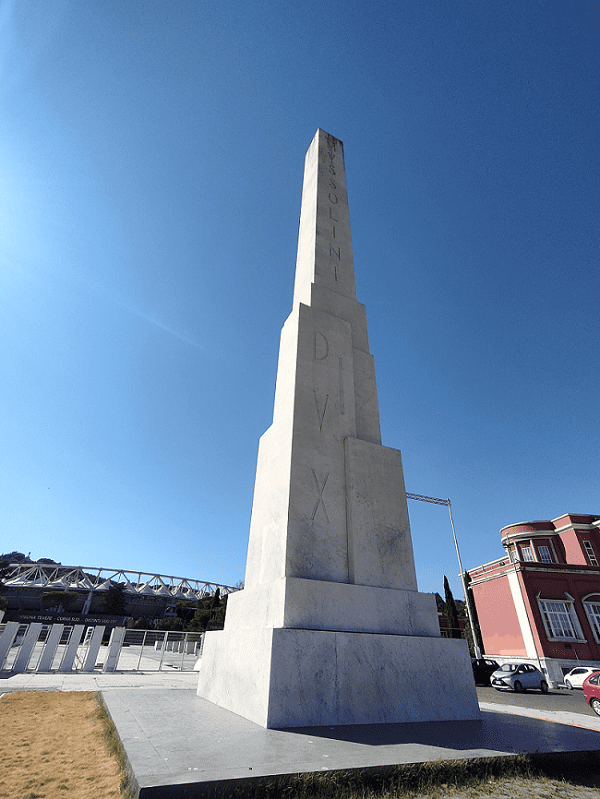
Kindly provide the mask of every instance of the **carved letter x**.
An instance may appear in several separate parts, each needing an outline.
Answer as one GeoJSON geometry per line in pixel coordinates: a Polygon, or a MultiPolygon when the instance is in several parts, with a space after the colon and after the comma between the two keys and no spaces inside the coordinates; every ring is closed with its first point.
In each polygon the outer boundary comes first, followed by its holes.
{"type": "Polygon", "coordinates": [[[311,468],[312,473],[314,478],[317,490],[319,492],[319,496],[314,507],[311,519],[314,520],[318,511],[319,505],[322,505],[323,511],[325,515],[326,520],[329,524],[329,520],[326,508],[324,503],[323,496],[324,489],[326,485],[328,477],[328,473],[326,474],[323,482],[321,486],[319,485],[319,481],[313,468],[311,468]]]}

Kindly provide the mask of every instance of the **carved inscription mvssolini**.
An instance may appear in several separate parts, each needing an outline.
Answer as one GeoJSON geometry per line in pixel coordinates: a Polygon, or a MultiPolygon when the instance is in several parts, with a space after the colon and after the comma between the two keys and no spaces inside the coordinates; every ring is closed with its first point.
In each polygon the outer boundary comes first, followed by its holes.
{"type": "Polygon", "coordinates": [[[341,246],[336,246],[336,225],[340,223],[335,214],[335,206],[339,204],[339,199],[336,193],[337,187],[337,183],[335,179],[336,171],[335,160],[337,156],[336,147],[336,141],[332,136],[327,136],[327,151],[324,158],[330,158],[326,168],[329,175],[328,188],[330,189],[328,196],[329,207],[328,208],[328,216],[331,229],[328,231],[330,239],[329,246],[329,256],[333,266],[334,280],[338,281],[338,265],[341,264],[341,246]]]}

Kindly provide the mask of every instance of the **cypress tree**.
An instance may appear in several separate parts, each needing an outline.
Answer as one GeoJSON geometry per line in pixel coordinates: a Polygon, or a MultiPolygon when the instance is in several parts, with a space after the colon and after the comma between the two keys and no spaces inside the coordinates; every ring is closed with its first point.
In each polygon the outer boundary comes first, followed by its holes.
{"type": "Polygon", "coordinates": [[[462,636],[460,629],[457,608],[446,576],[444,576],[445,604],[445,613],[447,620],[449,631],[449,636],[452,638],[461,638],[462,636]]]}

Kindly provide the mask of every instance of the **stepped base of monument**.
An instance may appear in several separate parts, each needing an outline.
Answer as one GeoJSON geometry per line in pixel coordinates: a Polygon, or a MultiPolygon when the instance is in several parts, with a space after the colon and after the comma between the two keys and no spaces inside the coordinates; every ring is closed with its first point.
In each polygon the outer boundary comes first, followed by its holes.
{"type": "Polygon", "coordinates": [[[480,714],[466,641],[433,637],[392,635],[281,628],[212,631],[206,634],[199,676],[198,696],[267,728],[434,721],[477,720],[480,714]]]}
{"type": "Polygon", "coordinates": [[[414,591],[290,577],[284,577],[267,584],[245,588],[228,596],[225,630],[252,628],[283,628],[375,633],[398,635],[439,637],[439,625],[435,595],[414,591]]]}

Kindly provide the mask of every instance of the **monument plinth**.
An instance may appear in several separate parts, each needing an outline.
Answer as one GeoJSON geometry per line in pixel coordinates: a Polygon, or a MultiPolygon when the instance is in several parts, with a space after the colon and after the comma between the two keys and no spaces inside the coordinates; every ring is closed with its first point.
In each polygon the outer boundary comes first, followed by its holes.
{"type": "Polygon", "coordinates": [[[293,307],[281,333],[273,422],[260,441],[244,590],[229,596],[224,630],[206,633],[197,694],[267,728],[480,718],[466,641],[440,638],[435,595],[418,593],[400,451],[382,446],[373,358],[369,352],[365,307],[357,302],[342,142],[318,129],[306,155],[293,307]]]}

